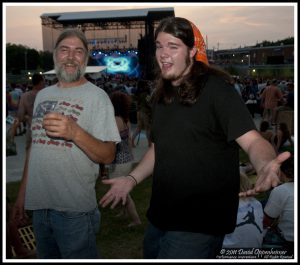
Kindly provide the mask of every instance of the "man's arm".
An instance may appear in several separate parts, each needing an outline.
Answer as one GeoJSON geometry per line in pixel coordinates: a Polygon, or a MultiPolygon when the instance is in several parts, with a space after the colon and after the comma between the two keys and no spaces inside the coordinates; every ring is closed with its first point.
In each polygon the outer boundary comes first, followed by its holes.
{"type": "Polygon", "coordinates": [[[267,141],[257,132],[257,131],[253,130],[246,133],[240,137],[236,139],[237,142],[246,153],[248,154],[249,158],[257,173],[257,180],[254,189],[243,192],[238,195],[243,196],[250,196],[255,195],[260,192],[266,191],[273,187],[277,186],[280,182],[280,167],[283,161],[284,161],[290,157],[290,153],[286,152],[282,153],[277,156],[275,151],[271,144],[267,141]]]}
{"type": "Polygon", "coordinates": [[[66,140],[70,140],[74,142],[88,157],[96,163],[100,163],[107,164],[112,162],[115,156],[115,142],[104,142],[96,138],[87,132],[76,123],[72,118],[62,114],[58,113],[50,113],[44,116],[43,126],[46,131],[47,135],[51,137],[61,137],[66,140]]]}
{"type": "Polygon", "coordinates": [[[17,223],[21,225],[26,223],[28,219],[27,215],[26,215],[24,207],[26,187],[28,178],[28,167],[30,155],[30,152],[31,148],[29,148],[26,153],[25,161],[23,171],[21,182],[18,193],[16,201],[13,208],[12,207],[12,212],[11,219],[17,221],[17,223]]]}
{"type": "Polygon", "coordinates": [[[22,94],[20,99],[18,109],[17,116],[20,122],[26,121],[25,118],[25,94],[22,94]]]}
{"type": "Polygon", "coordinates": [[[72,140],[89,158],[97,163],[109,164],[110,163],[114,160],[116,147],[114,142],[104,142],[96,138],[78,126],[72,140]]]}
{"type": "Polygon", "coordinates": [[[273,218],[269,216],[264,212],[263,223],[263,227],[266,228],[273,227],[271,226],[275,223],[276,219],[277,218],[273,218]]]}
{"type": "Polygon", "coordinates": [[[154,144],[152,143],[150,147],[140,162],[135,169],[128,174],[133,177],[124,176],[120,176],[120,177],[107,180],[101,180],[105,184],[110,184],[111,186],[110,190],[102,197],[99,203],[102,207],[106,207],[110,202],[112,210],[121,200],[124,206],[126,202],[127,196],[134,187],[136,185],[141,182],[145,179],[152,174],[154,166],[155,159],[154,150],[154,144]]]}

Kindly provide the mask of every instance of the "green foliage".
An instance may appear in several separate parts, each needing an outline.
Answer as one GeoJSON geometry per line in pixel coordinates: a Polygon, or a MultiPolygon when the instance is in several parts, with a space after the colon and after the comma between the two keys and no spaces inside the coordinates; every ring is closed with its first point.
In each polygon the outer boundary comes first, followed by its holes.
{"type": "Polygon", "coordinates": [[[6,71],[15,74],[20,74],[22,69],[23,71],[25,68],[25,52],[27,48],[25,46],[13,44],[8,43],[6,46],[6,71]]]}
{"type": "Polygon", "coordinates": [[[54,67],[53,57],[53,53],[52,53],[48,51],[41,51],[39,52],[40,58],[40,66],[44,71],[48,71],[53,69],[54,67]]]}
{"type": "Polygon", "coordinates": [[[274,42],[273,41],[269,41],[265,40],[262,42],[255,45],[254,47],[261,47],[261,46],[265,47],[272,46],[289,45],[294,45],[294,37],[290,37],[282,40],[278,40],[274,42]]]}
{"type": "Polygon", "coordinates": [[[17,75],[27,70],[36,70],[40,69],[45,70],[50,70],[53,68],[53,64],[52,53],[45,51],[47,52],[40,51],[39,53],[36,49],[29,48],[26,46],[7,43],[6,46],[6,72],[11,73],[17,75]]]}

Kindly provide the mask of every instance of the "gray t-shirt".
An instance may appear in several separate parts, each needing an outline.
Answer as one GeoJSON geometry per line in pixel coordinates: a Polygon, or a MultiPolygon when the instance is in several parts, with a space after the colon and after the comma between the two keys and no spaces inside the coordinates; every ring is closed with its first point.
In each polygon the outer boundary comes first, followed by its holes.
{"type": "Polygon", "coordinates": [[[28,181],[26,191],[25,204],[25,208],[29,210],[46,209],[53,209],[61,211],[72,211],[83,212],[92,210],[97,206],[95,189],[95,185],[97,178],[99,169],[99,165],[88,158],[86,154],[71,141],[54,138],[49,138],[42,127],[43,116],[47,111],[52,110],[71,116],[83,129],[98,139],[105,141],[119,142],[120,138],[114,115],[114,110],[108,95],[101,89],[89,82],[80,86],[69,88],[61,88],[56,85],[41,90],[38,94],[35,100],[32,123],[32,144],[29,164],[28,181]]]}

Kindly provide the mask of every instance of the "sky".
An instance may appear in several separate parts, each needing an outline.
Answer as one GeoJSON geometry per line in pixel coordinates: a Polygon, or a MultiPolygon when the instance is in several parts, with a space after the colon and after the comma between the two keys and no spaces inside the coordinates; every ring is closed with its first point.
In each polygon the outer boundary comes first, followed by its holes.
{"type": "Polygon", "coordinates": [[[297,27],[297,4],[293,3],[227,3],[225,4],[207,3],[127,3],[110,3],[30,3],[3,3],[3,38],[6,43],[20,44],[38,50],[43,50],[42,37],[42,29],[40,16],[44,13],[71,12],[85,11],[145,8],[170,7],[174,7],[175,12],[175,16],[183,17],[192,21],[200,30],[204,38],[209,49],[226,49],[242,47],[254,45],[265,40],[270,41],[275,41],[291,37],[296,37],[297,27]]]}

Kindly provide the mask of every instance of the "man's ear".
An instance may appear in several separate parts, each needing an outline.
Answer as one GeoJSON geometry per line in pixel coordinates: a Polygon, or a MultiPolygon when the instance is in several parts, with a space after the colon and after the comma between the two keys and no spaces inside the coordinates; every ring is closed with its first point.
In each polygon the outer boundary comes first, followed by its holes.
{"type": "Polygon", "coordinates": [[[194,58],[194,56],[195,56],[197,52],[197,48],[195,47],[193,47],[190,51],[190,58],[194,58]]]}

